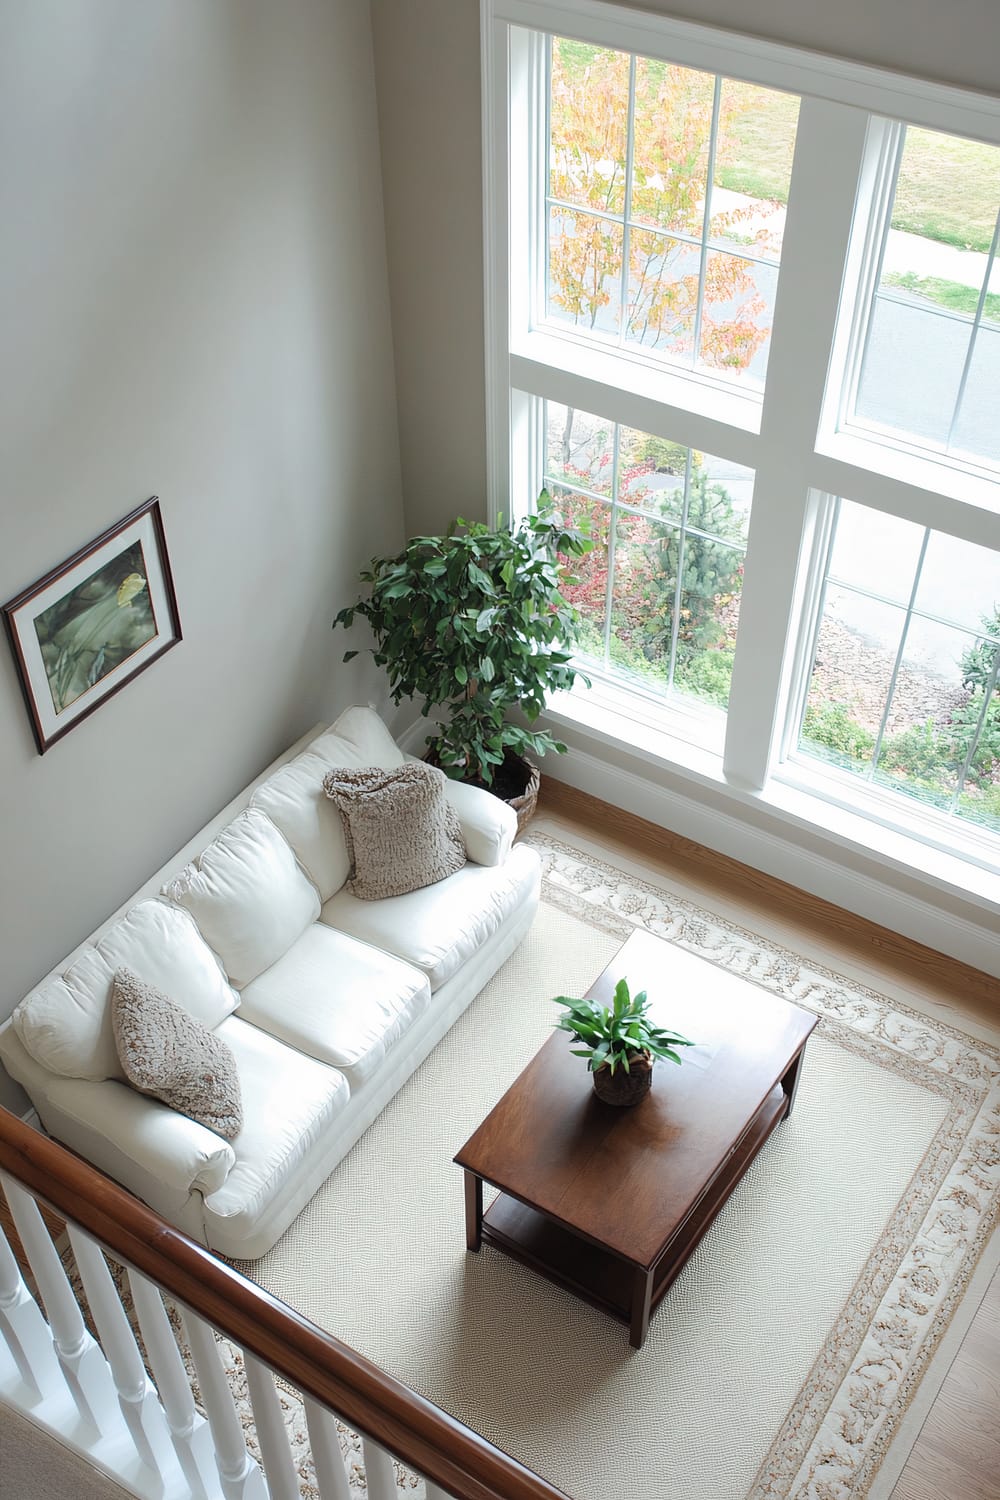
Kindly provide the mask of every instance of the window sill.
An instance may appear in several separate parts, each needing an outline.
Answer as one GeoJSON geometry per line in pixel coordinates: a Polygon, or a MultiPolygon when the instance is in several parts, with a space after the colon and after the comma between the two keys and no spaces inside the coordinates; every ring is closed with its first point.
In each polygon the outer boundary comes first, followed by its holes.
{"type": "MultiPolygon", "coordinates": [[[[846,429],[836,432],[822,431],[816,446],[817,455],[860,471],[862,478],[861,491],[869,475],[882,475],[892,482],[926,491],[934,497],[942,497],[984,515],[976,530],[985,534],[969,538],[995,546],[996,517],[1000,510],[1000,477],[970,463],[918,451],[892,439],[881,441],[857,429],[846,429]]],[[[836,473],[824,474],[820,468],[816,475],[832,493],[840,492],[836,473]]],[[[857,499],[857,494],[845,497],[857,499]]]]}
{"type": "MultiPolygon", "coordinates": [[[[943,905],[978,925],[986,923],[994,935],[1000,926],[1000,880],[996,870],[945,851],[836,804],[800,781],[774,776],[763,791],[735,785],[725,776],[722,755],[677,735],[675,714],[637,711],[626,691],[603,683],[597,688],[553,695],[545,719],[565,732],[575,727],[600,748],[640,764],[630,775],[654,788],[678,782],[685,796],[703,801],[710,815],[744,823],[744,836],[784,839],[808,856],[864,872],[871,879],[882,880],[915,899],[943,905]]],[[[713,846],[696,832],[687,835],[713,846]]],[[[795,883],[795,877],[768,870],[795,883]]]]}
{"type": "Polygon", "coordinates": [[[692,445],[716,453],[723,444],[728,457],[752,467],[757,451],[748,441],[743,452],[731,451],[740,431],[752,438],[761,432],[762,400],[760,391],[731,389],[691,371],[671,368],[669,364],[644,360],[640,355],[625,355],[614,349],[588,344],[583,340],[538,330],[510,337],[510,379],[513,386],[555,401],[576,405],[633,426],[644,420],[651,432],[663,427],[663,409],[676,408],[698,425],[697,430],[689,428],[692,445]],[[649,403],[648,412],[636,407],[636,402],[649,403]]]}

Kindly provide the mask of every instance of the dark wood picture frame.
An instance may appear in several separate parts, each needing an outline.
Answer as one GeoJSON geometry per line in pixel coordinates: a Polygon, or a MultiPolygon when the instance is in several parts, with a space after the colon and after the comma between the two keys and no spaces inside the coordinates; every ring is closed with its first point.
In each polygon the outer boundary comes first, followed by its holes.
{"type": "Polygon", "coordinates": [[[38,750],[40,755],[183,638],[158,497],[153,496],[3,606],[3,615],[38,750]]]}

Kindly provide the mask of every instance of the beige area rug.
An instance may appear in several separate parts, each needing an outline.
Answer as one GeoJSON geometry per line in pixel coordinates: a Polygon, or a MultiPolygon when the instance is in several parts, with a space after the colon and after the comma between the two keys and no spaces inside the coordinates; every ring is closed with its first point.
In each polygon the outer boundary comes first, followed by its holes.
{"type": "Polygon", "coordinates": [[[887,1495],[942,1374],[942,1357],[967,1325],[999,1247],[987,1245],[1000,1208],[1000,1051],[696,908],[669,891],[536,833],[546,870],[542,909],[529,937],[357,1145],[272,1253],[240,1269],[580,1500],[668,1500],[839,1500],[887,1495]],[[626,1329],[488,1247],[472,1256],[464,1248],[462,1175],[451,1157],[549,1033],[556,1012],[548,997],[584,991],[634,926],[644,926],[678,945],[678,983],[695,984],[703,972],[690,953],[819,1013],[792,1118],[775,1133],[659,1308],[642,1351],[630,1349],[626,1329]]]}

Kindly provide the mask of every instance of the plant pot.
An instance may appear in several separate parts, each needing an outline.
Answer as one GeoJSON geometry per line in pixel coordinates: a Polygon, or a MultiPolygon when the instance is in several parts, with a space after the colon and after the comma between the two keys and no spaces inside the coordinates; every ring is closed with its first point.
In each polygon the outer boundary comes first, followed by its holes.
{"type": "Polygon", "coordinates": [[[597,1097],[607,1104],[618,1106],[631,1106],[640,1102],[650,1090],[653,1073],[653,1057],[648,1053],[640,1053],[630,1057],[630,1067],[628,1073],[619,1065],[612,1075],[606,1063],[593,1073],[593,1086],[597,1097]]]}
{"type": "MultiPolygon", "coordinates": [[[[517,817],[517,833],[522,833],[536,810],[540,783],[540,771],[533,763],[509,749],[505,749],[503,762],[496,770],[493,785],[486,787],[478,778],[469,778],[469,782],[491,792],[512,807],[517,817]]],[[[429,764],[438,765],[438,759],[430,750],[424,757],[429,764]]]]}
{"type": "Polygon", "coordinates": [[[509,776],[512,781],[516,777],[523,778],[524,790],[515,796],[501,796],[517,814],[518,834],[522,833],[536,810],[540,784],[540,773],[538,767],[526,759],[508,750],[505,754],[504,764],[500,771],[509,776]]]}

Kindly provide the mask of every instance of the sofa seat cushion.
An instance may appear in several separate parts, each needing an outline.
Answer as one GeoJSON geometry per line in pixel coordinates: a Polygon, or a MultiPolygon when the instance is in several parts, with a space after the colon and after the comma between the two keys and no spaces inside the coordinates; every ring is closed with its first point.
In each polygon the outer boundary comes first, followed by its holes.
{"type": "Polygon", "coordinates": [[[288,1179],[299,1172],[310,1153],[327,1149],[321,1144],[327,1132],[337,1129],[337,1120],[347,1108],[350,1092],[345,1077],[245,1021],[237,1013],[217,1027],[217,1036],[228,1045],[234,1055],[244,1102],[244,1126],[231,1145],[236,1158],[223,1184],[205,1198],[213,1214],[230,1221],[232,1237],[249,1236],[267,1214],[271,1202],[287,1189],[288,1179]]]}
{"type": "Polygon", "coordinates": [[[376,1071],[392,1046],[430,1005],[430,990],[425,974],[398,959],[319,922],[306,930],[286,955],[242,991],[240,1016],[302,1051],[340,1070],[354,1089],[376,1071]]]}
{"type": "Polygon", "coordinates": [[[513,910],[534,891],[537,881],[537,856],[529,849],[516,845],[503,865],[486,867],[469,864],[448,878],[420,890],[374,902],[359,900],[343,889],[322,906],[321,921],[361,941],[394,954],[426,974],[432,992],[441,987],[497,930],[513,910]]]}
{"type": "Polygon", "coordinates": [[[233,985],[240,990],[279,957],[319,915],[319,900],[316,889],[297,861],[294,852],[269,817],[255,808],[238,815],[202,852],[198,858],[162,887],[162,895],[191,913],[205,939],[217,953],[233,985]]]}

